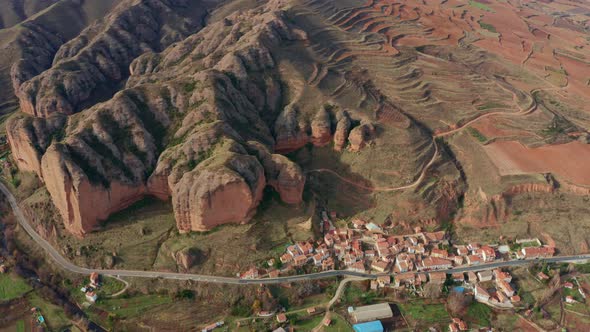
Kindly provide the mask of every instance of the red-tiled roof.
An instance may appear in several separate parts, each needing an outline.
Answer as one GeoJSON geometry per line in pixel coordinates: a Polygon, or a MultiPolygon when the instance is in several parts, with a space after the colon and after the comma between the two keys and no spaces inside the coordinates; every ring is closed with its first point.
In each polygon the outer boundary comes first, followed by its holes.
{"type": "Polygon", "coordinates": [[[285,314],[283,313],[281,313],[277,315],[277,321],[280,323],[286,322],[287,320],[287,318],[285,314]]]}

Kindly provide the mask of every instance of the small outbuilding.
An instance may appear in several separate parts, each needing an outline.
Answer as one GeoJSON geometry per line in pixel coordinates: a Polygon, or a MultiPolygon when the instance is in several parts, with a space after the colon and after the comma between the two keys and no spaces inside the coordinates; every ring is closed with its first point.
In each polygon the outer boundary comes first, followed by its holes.
{"type": "Polygon", "coordinates": [[[99,286],[99,274],[96,272],[92,272],[89,279],[90,279],[90,285],[95,288],[99,286]]]}
{"type": "Polygon", "coordinates": [[[372,321],[353,325],[353,328],[355,332],[383,332],[384,328],[381,322],[377,320],[378,321],[372,321]]]}
{"type": "Polygon", "coordinates": [[[393,317],[393,313],[389,304],[387,303],[382,303],[378,304],[370,305],[355,308],[351,314],[352,318],[355,323],[366,322],[390,318],[393,317]]]}

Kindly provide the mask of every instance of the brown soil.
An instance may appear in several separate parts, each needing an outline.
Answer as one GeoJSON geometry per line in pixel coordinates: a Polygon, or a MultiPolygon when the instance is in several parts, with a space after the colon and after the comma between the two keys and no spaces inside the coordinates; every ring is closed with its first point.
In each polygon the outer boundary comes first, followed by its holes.
{"type": "Polygon", "coordinates": [[[518,142],[514,141],[505,141],[503,142],[495,142],[484,147],[485,151],[498,169],[501,175],[512,175],[532,173],[552,173],[573,183],[584,185],[590,185],[590,174],[587,170],[587,165],[590,160],[590,146],[577,141],[565,144],[557,145],[549,145],[536,148],[529,148],[518,142]]]}

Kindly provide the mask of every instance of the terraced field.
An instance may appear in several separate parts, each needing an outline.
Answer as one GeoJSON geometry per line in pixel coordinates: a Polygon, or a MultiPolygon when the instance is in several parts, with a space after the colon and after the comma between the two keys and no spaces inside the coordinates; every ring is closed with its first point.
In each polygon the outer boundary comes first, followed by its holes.
{"type": "MultiPolygon", "coordinates": [[[[589,178],[586,165],[590,160],[590,6],[587,1],[395,0],[217,0],[65,1],[28,1],[40,6],[4,6],[0,18],[0,129],[8,135],[13,155],[4,173],[39,229],[75,263],[92,267],[114,265],[120,268],[166,270],[232,275],[277,255],[290,243],[319,236],[317,210],[336,211],[341,223],[355,216],[390,225],[405,234],[417,225],[429,230],[450,228],[457,241],[494,242],[499,236],[552,238],[562,254],[587,251],[589,178]],[[163,201],[153,204],[152,195],[163,201]]],[[[111,305],[128,324],[144,323],[157,329],[194,329],[194,312],[181,312],[182,303],[157,297],[150,308],[128,310],[115,300],[94,313],[101,317],[111,305]],[[155,321],[179,323],[170,328],[155,321]]],[[[436,305],[428,313],[407,306],[410,325],[422,327],[418,316],[430,315],[430,322],[444,327],[449,320],[436,305]]],[[[234,305],[252,307],[244,298],[212,303],[198,317],[207,320],[234,305]]],[[[223,290],[211,289],[198,293],[199,301],[222,298],[223,290]]]]}
{"type": "MultiPolygon", "coordinates": [[[[557,154],[568,154],[568,142],[585,135],[590,124],[586,106],[582,101],[590,97],[587,88],[582,92],[581,87],[587,85],[585,59],[589,35],[578,28],[583,21],[582,14],[590,10],[582,4],[574,14],[567,14],[568,31],[558,29],[555,21],[548,18],[560,10],[578,5],[565,1],[549,3],[533,1],[526,4],[453,1],[407,1],[403,2],[371,0],[365,2],[312,0],[298,2],[289,12],[296,24],[311,32],[306,51],[313,63],[307,71],[307,84],[319,87],[330,97],[353,100],[364,113],[388,127],[371,151],[339,158],[352,174],[338,179],[374,193],[374,202],[387,201],[412,202],[410,206],[420,205],[419,201],[432,202],[445,197],[439,193],[446,184],[466,181],[468,188],[465,195],[470,202],[479,191],[493,196],[517,184],[536,183],[539,173],[550,173],[559,180],[585,185],[572,177],[581,161],[551,166],[552,158],[542,154],[533,156],[535,166],[517,168],[508,173],[499,166],[523,154],[512,148],[504,158],[483,152],[497,150],[501,144],[521,144],[531,149],[553,144],[549,149],[557,154]],[[449,143],[424,179],[417,178],[435,151],[430,135],[441,137],[449,143]],[[395,196],[381,192],[388,188],[401,188],[417,179],[422,181],[409,193],[395,196]],[[481,147],[464,146],[465,139],[454,139],[467,127],[481,147]],[[460,170],[445,165],[449,153],[460,170]],[[517,182],[507,175],[522,175],[517,182]],[[354,176],[370,181],[368,185],[354,176]]],[[[583,159],[590,149],[583,143],[577,156],[583,159]]],[[[387,215],[382,211],[371,210],[368,215],[372,217],[387,215]]],[[[316,162],[312,168],[322,167],[316,162]]]]}

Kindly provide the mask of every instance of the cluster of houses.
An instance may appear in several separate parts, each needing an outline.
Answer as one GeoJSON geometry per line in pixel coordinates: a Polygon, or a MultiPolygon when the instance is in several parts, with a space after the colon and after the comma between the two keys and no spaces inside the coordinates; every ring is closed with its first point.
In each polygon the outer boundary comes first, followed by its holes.
{"type": "Polygon", "coordinates": [[[372,270],[380,273],[416,271],[424,271],[449,268],[457,264],[447,251],[437,248],[439,244],[449,245],[444,232],[422,232],[419,228],[417,234],[407,235],[389,235],[379,226],[373,223],[366,223],[358,218],[352,221],[352,227],[336,228],[331,224],[320,241],[314,242],[305,241],[289,246],[286,251],[280,258],[281,262],[286,269],[290,267],[300,267],[306,264],[312,264],[322,270],[331,270],[336,267],[362,273],[372,270]]]}
{"type": "Polygon", "coordinates": [[[459,318],[453,318],[451,323],[449,325],[449,331],[452,332],[467,331],[468,329],[468,327],[465,321],[464,321],[459,318]]]}
{"type": "MultiPolygon", "coordinates": [[[[507,246],[493,246],[474,243],[451,246],[444,231],[432,232],[423,231],[417,226],[414,234],[404,235],[389,234],[389,230],[373,223],[358,219],[353,219],[350,226],[335,228],[328,217],[324,215],[324,237],[317,241],[304,241],[288,246],[285,253],[279,257],[283,267],[281,271],[272,269],[264,273],[254,267],[240,276],[244,278],[258,278],[265,275],[272,278],[284,272],[310,264],[321,270],[345,269],[362,273],[373,271],[377,273],[390,273],[399,274],[395,284],[420,283],[425,281],[426,275],[416,273],[440,270],[446,270],[459,266],[473,266],[494,262],[507,246]]],[[[555,248],[547,246],[530,246],[519,249],[514,256],[519,259],[530,259],[550,257],[555,254],[555,248]]],[[[444,274],[430,273],[430,280],[445,282],[444,274]]]]}
{"type": "Polygon", "coordinates": [[[89,284],[84,286],[79,290],[84,293],[87,301],[91,303],[95,303],[96,302],[98,298],[97,291],[100,286],[100,278],[98,273],[94,272],[90,274],[89,283],[89,284]]]}
{"type": "Polygon", "coordinates": [[[518,303],[521,299],[516,293],[511,284],[512,278],[511,273],[498,269],[491,271],[483,271],[477,272],[477,276],[473,275],[472,278],[479,281],[474,283],[474,294],[477,301],[496,307],[506,308],[510,308],[514,306],[514,303],[518,303]]]}
{"type": "MultiPolygon", "coordinates": [[[[586,301],[586,294],[584,290],[579,284],[576,278],[572,279],[576,284],[570,281],[565,282],[563,285],[564,289],[572,291],[577,288],[579,295],[579,299],[581,300],[575,299],[577,298],[572,295],[566,295],[564,299],[564,302],[568,304],[572,304],[586,301]]],[[[571,294],[576,294],[572,292],[571,294]]],[[[566,294],[568,293],[570,292],[566,292],[566,294]]]]}

